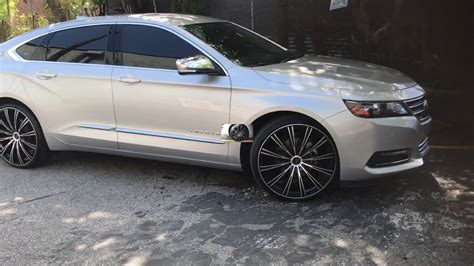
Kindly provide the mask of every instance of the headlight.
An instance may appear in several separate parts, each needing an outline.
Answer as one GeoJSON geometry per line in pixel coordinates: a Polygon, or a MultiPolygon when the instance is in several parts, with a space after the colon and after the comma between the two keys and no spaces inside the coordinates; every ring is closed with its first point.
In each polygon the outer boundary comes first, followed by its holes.
{"type": "Polygon", "coordinates": [[[405,116],[410,115],[409,113],[403,104],[398,102],[379,102],[381,103],[367,102],[345,101],[345,103],[349,110],[356,116],[364,118],[377,118],[390,117],[405,116]]]}

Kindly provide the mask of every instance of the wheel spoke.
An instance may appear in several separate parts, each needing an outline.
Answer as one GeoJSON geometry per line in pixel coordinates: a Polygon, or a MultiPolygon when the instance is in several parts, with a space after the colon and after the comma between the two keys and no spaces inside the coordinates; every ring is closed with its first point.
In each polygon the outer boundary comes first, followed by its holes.
{"type": "Polygon", "coordinates": [[[34,130],[20,135],[22,137],[28,137],[35,136],[36,134],[36,133],[34,130]]]}
{"type": "Polygon", "coordinates": [[[13,158],[15,153],[15,149],[16,143],[14,143],[11,147],[10,153],[9,156],[9,160],[11,163],[15,163],[14,162],[13,158]]]}
{"type": "Polygon", "coordinates": [[[306,127],[305,133],[300,150],[299,149],[298,155],[302,155],[301,154],[306,146],[308,141],[310,137],[312,132],[312,128],[306,127]]]}
{"type": "Polygon", "coordinates": [[[4,109],[4,115],[7,122],[10,127],[12,133],[14,130],[14,129],[11,122],[8,112],[8,109],[4,109]]]}
{"type": "Polygon", "coordinates": [[[22,142],[20,140],[19,144],[20,148],[25,155],[28,159],[28,160],[32,160],[33,158],[24,147],[22,142]]]}
{"type": "Polygon", "coordinates": [[[28,118],[25,118],[20,125],[18,129],[18,132],[22,132],[20,131],[30,122],[28,118]]]}
{"type": "Polygon", "coordinates": [[[309,180],[313,183],[316,188],[318,188],[318,190],[322,189],[323,187],[319,181],[317,181],[317,179],[312,176],[304,167],[304,166],[301,167],[302,169],[305,173],[309,180]]]}
{"type": "Polygon", "coordinates": [[[334,153],[327,153],[329,154],[321,155],[317,155],[319,156],[309,158],[308,161],[314,162],[323,160],[334,159],[335,157],[334,158],[334,153]]]}
{"type": "Polygon", "coordinates": [[[267,149],[263,148],[262,149],[261,154],[264,155],[280,159],[285,159],[289,160],[290,158],[291,157],[287,157],[283,155],[278,154],[267,149]]]}
{"type": "Polygon", "coordinates": [[[8,140],[13,139],[13,137],[9,136],[11,137],[0,138],[0,142],[2,142],[8,140]]]}
{"type": "Polygon", "coordinates": [[[15,131],[17,131],[17,126],[19,111],[17,110],[15,110],[14,113],[13,129],[15,131]]]}
{"type": "Polygon", "coordinates": [[[271,170],[279,168],[284,166],[288,164],[290,164],[290,162],[283,162],[285,163],[281,163],[270,165],[262,166],[260,167],[260,171],[262,171],[262,172],[271,170]]]}
{"type": "Polygon", "coordinates": [[[28,147],[32,149],[36,150],[37,146],[24,140],[25,139],[20,139],[21,142],[28,147]]]}
{"type": "Polygon", "coordinates": [[[310,168],[319,172],[327,175],[332,176],[333,172],[333,170],[323,168],[312,165],[305,163],[302,164],[310,168]]]}
{"type": "Polygon", "coordinates": [[[305,187],[301,174],[300,167],[297,167],[298,183],[299,181],[300,196],[302,197],[306,197],[306,191],[305,187]]]}
{"type": "Polygon", "coordinates": [[[18,161],[20,165],[24,165],[24,162],[22,157],[20,153],[21,153],[20,151],[19,142],[16,142],[16,149],[17,153],[18,161]]]}
{"type": "Polygon", "coordinates": [[[9,146],[11,146],[14,142],[13,138],[8,144],[3,147],[1,155],[4,156],[9,146]]]}
{"type": "Polygon", "coordinates": [[[276,133],[272,135],[271,138],[275,143],[291,157],[293,156],[290,152],[286,147],[282,141],[280,140],[276,134],[276,133]]]}
{"type": "Polygon", "coordinates": [[[271,187],[273,186],[292,168],[292,166],[291,165],[283,171],[270,181],[266,183],[271,187]]]}
{"type": "Polygon", "coordinates": [[[283,194],[287,196],[288,196],[290,188],[291,188],[291,184],[293,180],[295,169],[296,167],[293,166],[291,172],[290,177],[289,177],[285,187],[283,191],[283,194]]]}
{"type": "Polygon", "coordinates": [[[287,128],[289,136],[290,141],[293,151],[296,156],[297,153],[296,148],[296,144],[294,128],[293,126],[287,128]]]}
{"type": "Polygon", "coordinates": [[[10,132],[5,131],[1,130],[0,129],[0,134],[6,135],[10,135],[9,136],[13,134],[10,132]]]}
{"type": "Polygon", "coordinates": [[[309,154],[310,154],[314,151],[316,150],[327,142],[327,141],[326,137],[323,136],[315,145],[305,153],[300,157],[305,157],[309,154]]]}
{"type": "Polygon", "coordinates": [[[4,131],[0,129],[0,133],[3,134],[11,134],[14,132],[2,121],[4,120],[0,120],[0,126],[1,126],[9,132],[4,131]]]}

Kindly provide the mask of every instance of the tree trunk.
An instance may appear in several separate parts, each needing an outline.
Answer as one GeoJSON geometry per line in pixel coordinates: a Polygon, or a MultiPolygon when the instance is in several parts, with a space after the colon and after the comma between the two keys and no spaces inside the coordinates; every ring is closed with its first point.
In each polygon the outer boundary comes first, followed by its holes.
{"type": "Polygon", "coordinates": [[[10,6],[9,2],[10,4],[10,0],[7,0],[5,1],[6,3],[7,16],[9,20],[11,17],[11,13],[10,6]]]}
{"type": "Polygon", "coordinates": [[[60,6],[62,5],[59,2],[59,0],[46,0],[48,7],[50,8],[53,15],[58,21],[64,21],[68,20],[68,17],[67,10],[66,10],[60,6]]]}

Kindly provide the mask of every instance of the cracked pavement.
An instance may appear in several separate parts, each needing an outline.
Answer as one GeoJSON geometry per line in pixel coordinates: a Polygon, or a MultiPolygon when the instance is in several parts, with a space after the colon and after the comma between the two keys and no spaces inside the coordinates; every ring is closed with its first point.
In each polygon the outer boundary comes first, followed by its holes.
{"type": "MultiPolygon", "coordinates": [[[[423,168],[383,180],[370,187],[342,188],[308,202],[300,203],[280,202],[258,189],[251,178],[239,173],[160,162],[92,154],[56,152],[45,166],[31,170],[16,170],[0,162],[0,265],[76,264],[181,265],[238,264],[313,264],[326,263],[349,264],[440,264],[473,265],[472,252],[474,248],[474,158],[472,122],[454,121],[440,110],[434,109],[432,114],[436,117],[432,139],[435,148],[429,153],[423,168]],[[461,128],[460,132],[452,133],[452,128],[461,128]]],[[[434,95],[431,106],[443,100],[434,95]]]]}

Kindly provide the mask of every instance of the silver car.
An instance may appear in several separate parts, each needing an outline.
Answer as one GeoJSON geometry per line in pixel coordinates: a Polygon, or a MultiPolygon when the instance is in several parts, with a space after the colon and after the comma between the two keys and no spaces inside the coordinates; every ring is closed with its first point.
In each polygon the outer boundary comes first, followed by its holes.
{"type": "Polygon", "coordinates": [[[422,166],[424,156],[428,150],[427,136],[431,122],[424,90],[414,81],[398,71],[372,64],[330,57],[304,55],[292,52],[248,29],[227,21],[201,16],[165,14],[147,14],[79,19],[38,29],[0,44],[0,151],[2,159],[14,167],[29,168],[37,165],[46,158],[48,151],[71,150],[121,155],[218,168],[249,171],[266,191],[282,199],[303,200],[311,198],[337,183],[372,179],[422,166]]]}

